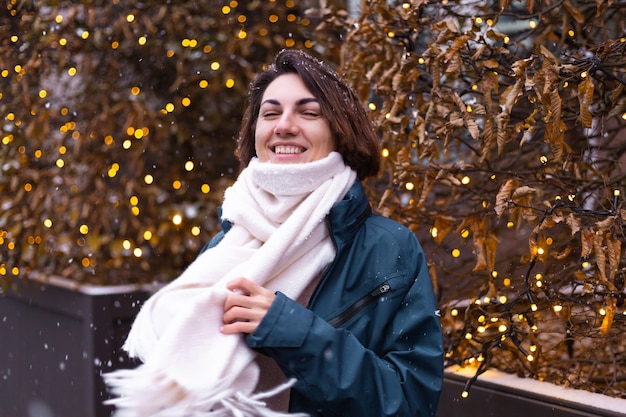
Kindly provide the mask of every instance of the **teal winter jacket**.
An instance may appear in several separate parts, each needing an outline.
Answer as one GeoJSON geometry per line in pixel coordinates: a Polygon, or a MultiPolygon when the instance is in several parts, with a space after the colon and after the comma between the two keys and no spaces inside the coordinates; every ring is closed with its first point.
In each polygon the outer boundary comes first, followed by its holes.
{"type": "MultiPolygon", "coordinates": [[[[434,416],[443,379],[443,347],[439,316],[424,254],[414,234],[399,223],[373,213],[360,182],[356,181],[344,198],[335,204],[326,220],[337,251],[334,261],[328,265],[306,308],[278,291],[271,307],[255,332],[246,336],[247,346],[274,359],[287,377],[297,380],[291,391],[290,412],[306,412],[312,416],[371,417],[396,416],[434,416]]],[[[231,226],[222,221],[223,230],[210,241],[207,247],[215,246],[231,226]]]]}

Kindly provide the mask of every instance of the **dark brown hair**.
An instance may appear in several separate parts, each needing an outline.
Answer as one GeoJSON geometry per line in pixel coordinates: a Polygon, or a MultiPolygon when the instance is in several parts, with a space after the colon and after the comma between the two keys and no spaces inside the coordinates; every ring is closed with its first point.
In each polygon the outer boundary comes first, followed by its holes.
{"type": "Polygon", "coordinates": [[[339,74],[327,64],[302,51],[285,49],[277,54],[272,65],[257,75],[249,86],[247,102],[238,138],[238,154],[242,167],[246,167],[255,155],[255,128],[263,95],[268,85],[281,75],[294,73],[300,76],[305,85],[319,102],[322,114],[327,120],[336,143],[336,149],[343,156],[344,162],[356,172],[360,180],[377,175],[381,165],[380,142],[372,123],[365,109],[356,94],[339,74]]]}

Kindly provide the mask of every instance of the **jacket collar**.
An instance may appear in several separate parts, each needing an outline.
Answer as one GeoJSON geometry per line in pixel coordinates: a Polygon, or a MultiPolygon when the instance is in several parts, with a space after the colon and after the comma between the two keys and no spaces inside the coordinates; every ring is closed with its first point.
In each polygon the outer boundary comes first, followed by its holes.
{"type": "Polygon", "coordinates": [[[372,212],[367,197],[360,181],[356,180],[346,194],[343,199],[334,204],[327,218],[330,234],[338,249],[339,249],[348,242],[352,241],[360,226],[372,212]]]}

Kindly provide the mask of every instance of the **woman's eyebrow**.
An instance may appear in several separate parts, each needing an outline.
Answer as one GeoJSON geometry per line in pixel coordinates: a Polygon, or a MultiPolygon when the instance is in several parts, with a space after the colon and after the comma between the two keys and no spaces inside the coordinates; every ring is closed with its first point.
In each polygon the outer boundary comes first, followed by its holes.
{"type": "MultiPolygon", "coordinates": [[[[308,98],[303,98],[297,101],[296,104],[298,106],[306,104],[313,102],[318,102],[317,98],[311,97],[306,97],[308,98]]],[[[280,105],[279,101],[275,99],[266,99],[260,104],[262,105],[267,104],[276,105],[280,105]]]]}

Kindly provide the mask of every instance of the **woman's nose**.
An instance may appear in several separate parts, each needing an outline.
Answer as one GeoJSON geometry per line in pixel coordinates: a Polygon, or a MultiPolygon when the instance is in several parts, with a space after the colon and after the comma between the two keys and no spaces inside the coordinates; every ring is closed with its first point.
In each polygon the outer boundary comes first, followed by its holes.
{"type": "Polygon", "coordinates": [[[273,132],[277,135],[297,135],[298,131],[297,123],[296,123],[292,114],[285,112],[281,116],[278,120],[273,132]]]}

